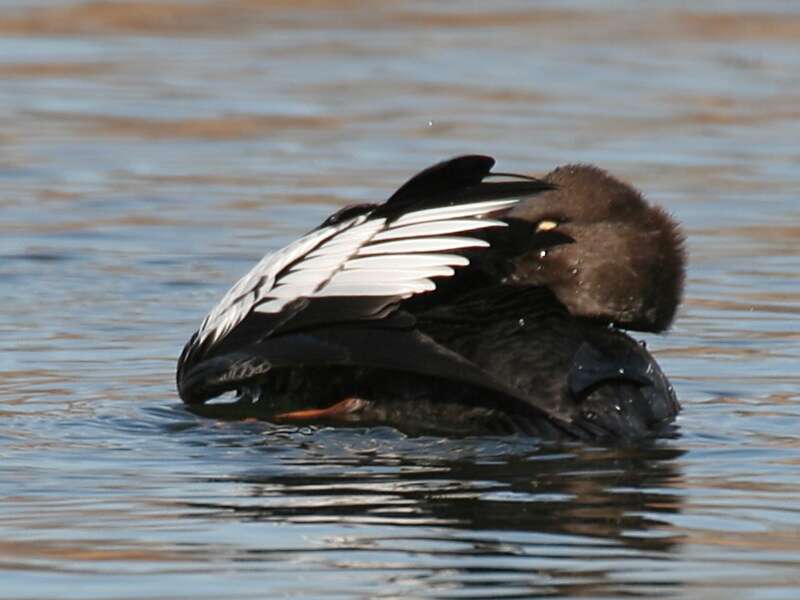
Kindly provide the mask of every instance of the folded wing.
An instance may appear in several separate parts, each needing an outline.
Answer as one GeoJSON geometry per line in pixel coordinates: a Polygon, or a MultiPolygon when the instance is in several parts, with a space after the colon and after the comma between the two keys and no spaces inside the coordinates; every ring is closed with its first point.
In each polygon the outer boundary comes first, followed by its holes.
{"type": "Polygon", "coordinates": [[[537,180],[481,183],[494,162],[487,157],[463,157],[428,169],[404,185],[386,203],[346,209],[296,241],[261,260],[249,273],[239,280],[206,317],[179,359],[178,384],[181,395],[188,402],[201,402],[228,389],[234,389],[277,367],[331,364],[372,366],[438,375],[509,391],[473,364],[413,330],[413,319],[403,321],[402,303],[416,295],[436,293],[437,281],[448,278],[471,262],[465,254],[484,251],[490,245],[482,231],[506,227],[506,223],[496,218],[523,199],[550,187],[537,180]]]}

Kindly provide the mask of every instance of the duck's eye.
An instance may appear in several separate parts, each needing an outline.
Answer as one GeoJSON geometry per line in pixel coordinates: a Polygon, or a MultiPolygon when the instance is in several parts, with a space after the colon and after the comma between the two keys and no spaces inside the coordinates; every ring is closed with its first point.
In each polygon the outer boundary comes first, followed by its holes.
{"type": "Polygon", "coordinates": [[[535,230],[537,233],[547,231],[553,230],[558,226],[558,222],[553,220],[541,220],[537,225],[535,230]]]}

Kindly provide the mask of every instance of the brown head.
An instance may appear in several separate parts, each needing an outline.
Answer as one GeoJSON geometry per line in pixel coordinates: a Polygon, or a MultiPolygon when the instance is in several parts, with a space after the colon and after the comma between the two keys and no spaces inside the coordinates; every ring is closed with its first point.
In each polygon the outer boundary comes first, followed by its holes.
{"type": "Polygon", "coordinates": [[[590,165],[567,165],[556,169],[544,177],[544,181],[555,185],[556,189],[537,195],[509,211],[507,218],[521,220],[531,234],[526,244],[526,251],[513,259],[508,283],[519,285],[535,285],[548,287],[573,315],[612,323],[623,328],[647,331],[662,331],[668,328],[674,317],[682,295],[685,265],[684,239],[677,223],[659,207],[648,204],[639,192],[600,169],[590,165]]]}

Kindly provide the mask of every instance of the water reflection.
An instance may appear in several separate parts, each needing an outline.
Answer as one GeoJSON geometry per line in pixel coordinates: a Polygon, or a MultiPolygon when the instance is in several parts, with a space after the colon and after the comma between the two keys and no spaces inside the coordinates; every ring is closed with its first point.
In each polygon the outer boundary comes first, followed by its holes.
{"type": "MultiPolygon", "coordinates": [[[[525,595],[578,595],[590,581],[595,594],[605,581],[615,589],[633,589],[644,582],[633,579],[622,586],[619,581],[620,566],[635,550],[640,560],[665,561],[681,546],[681,535],[668,530],[669,517],[682,512],[680,449],[659,444],[644,447],[615,449],[575,446],[536,447],[529,439],[505,438],[475,440],[407,439],[381,429],[353,435],[340,430],[321,430],[305,435],[280,432],[281,440],[305,438],[303,450],[282,458],[283,469],[277,470],[271,462],[229,477],[209,478],[206,483],[240,486],[235,496],[219,502],[189,502],[186,518],[237,522],[251,526],[270,523],[325,527],[335,532],[310,552],[308,545],[299,550],[272,537],[266,545],[248,548],[240,560],[311,560],[353,567],[366,564],[388,571],[423,569],[425,578],[445,578],[450,589],[495,586],[489,597],[505,596],[523,585],[525,595]]],[[[275,441],[269,433],[265,450],[275,452],[275,441]]]]}

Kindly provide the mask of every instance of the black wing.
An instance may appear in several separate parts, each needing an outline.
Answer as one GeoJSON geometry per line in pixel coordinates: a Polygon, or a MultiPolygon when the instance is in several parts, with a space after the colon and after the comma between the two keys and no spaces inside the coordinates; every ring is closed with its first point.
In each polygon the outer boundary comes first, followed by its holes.
{"type": "Polygon", "coordinates": [[[408,181],[382,206],[363,205],[335,215],[319,228],[264,259],[242,278],[207,316],[179,359],[178,384],[182,398],[188,402],[201,402],[226,390],[238,388],[273,367],[314,365],[361,365],[418,372],[481,385],[513,395],[513,391],[462,357],[442,347],[413,329],[413,320],[397,309],[400,303],[414,296],[434,294],[439,280],[453,276],[456,269],[469,265],[468,252],[479,252],[490,245],[479,232],[507,226],[505,222],[490,217],[551,186],[537,180],[522,177],[519,181],[483,182],[494,162],[490,157],[467,156],[435,165],[408,181]]]}

